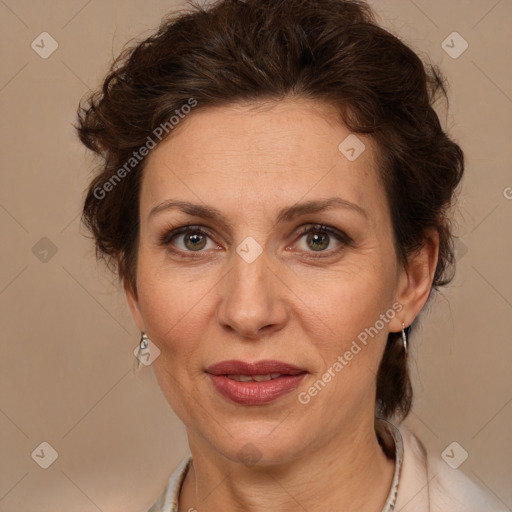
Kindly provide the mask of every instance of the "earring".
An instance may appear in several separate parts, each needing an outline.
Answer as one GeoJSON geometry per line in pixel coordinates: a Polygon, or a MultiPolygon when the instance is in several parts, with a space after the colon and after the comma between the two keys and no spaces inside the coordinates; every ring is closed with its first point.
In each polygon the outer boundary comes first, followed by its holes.
{"type": "Polygon", "coordinates": [[[407,338],[405,330],[405,325],[403,321],[402,324],[402,339],[405,352],[406,356],[407,355],[408,349],[408,345],[407,338]]]}
{"type": "Polygon", "coordinates": [[[141,352],[147,348],[148,346],[148,340],[149,340],[146,334],[147,333],[142,332],[140,340],[136,357],[135,356],[132,369],[132,373],[135,374],[139,371],[141,362],[140,363],[141,352]]]}

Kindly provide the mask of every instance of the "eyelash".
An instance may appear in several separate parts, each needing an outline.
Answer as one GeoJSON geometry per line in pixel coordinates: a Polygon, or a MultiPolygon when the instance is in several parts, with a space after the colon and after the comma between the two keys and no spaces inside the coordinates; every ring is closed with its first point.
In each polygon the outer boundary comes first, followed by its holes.
{"type": "MultiPolygon", "coordinates": [[[[353,243],[353,240],[343,232],[322,224],[307,225],[298,233],[299,239],[305,235],[318,232],[325,233],[339,241],[342,245],[338,249],[321,251],[307,251],[309,258],[319,258],[331,256],[341,251],[344,247],[349,246],[353,243]]],[[[171,242],[180,235],[190,233],[190,232],[203,235],[212,238],[209,232],[200,226],[188,225],[163,233],[159,239],[159,245],[167,247],[171,247],[172,252],[184,258],[191,258],[201,257],[202,251],[183,251],[179,249],[172,248],[171,242]]]]}

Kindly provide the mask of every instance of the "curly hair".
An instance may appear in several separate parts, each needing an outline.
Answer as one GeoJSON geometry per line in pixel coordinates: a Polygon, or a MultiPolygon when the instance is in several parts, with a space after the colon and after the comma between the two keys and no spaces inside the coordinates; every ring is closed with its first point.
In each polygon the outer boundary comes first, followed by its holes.
{"type": "MultiPolygon", "coordinates": [[[[136,292],[140,183],[149,141],[172,136],[174,129],[169,120],[184,111],[185,105],[192,105],[195,110],[243,101],[255,102],[296,97],[327,102],[338,110],[344,123],[352,132],[370,135],[376,143],[379,171],[389,205],[397,256],[402,265],[407,266],[408,257],[424,245],[426,231],[433,227],[439,234],[438,260],[431,291],[449,283],[454,275],[454,253],[449,212],[464,171],[463,151],[443,130],[434,106],[439,98],[447,100],[446,81],[436,65],[426,63],[396,36],[379,26],[370,7],[360,0],[218,0],[205,7],[196,4],[165,19],[153,35],[126,48],[114,62],[100,89],[90,95],[79,105],[77,130],[82,143],[101,157],[101,168],[88,187],[83,208],[82,220],[95,239],[96,255],[136,292]]],[[[412,405],[412,388],[399,333],[390,333],[377,376],[376,413],[382,417],[406,417],[412,405]]]]}

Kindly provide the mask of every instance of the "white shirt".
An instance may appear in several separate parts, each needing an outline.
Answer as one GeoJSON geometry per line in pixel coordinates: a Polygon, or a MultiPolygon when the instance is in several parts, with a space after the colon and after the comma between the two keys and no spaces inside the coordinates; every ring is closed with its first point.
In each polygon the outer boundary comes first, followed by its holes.
{"type": "MultiPolygon", "coordinates": [[[[395,458],[395,468],[393,480],[382,512],[510,512],[503,502],[486,491],[461,471],[450,467],[446,462],[436,455],[427,453],[425,447],[418,437],[404,426],[398,427],[383,419],[376,418],[375,425],[379,440],[385,452],[395,458]]],[[[189,456],[176,467],[163,491],[148,512],[178,512],[179,491],[193,457],[189,456]]]]}

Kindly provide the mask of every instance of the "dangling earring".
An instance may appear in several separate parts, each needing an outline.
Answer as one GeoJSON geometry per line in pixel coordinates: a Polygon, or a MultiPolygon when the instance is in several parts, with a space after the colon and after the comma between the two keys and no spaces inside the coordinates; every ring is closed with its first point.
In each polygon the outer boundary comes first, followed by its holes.
{"type": "Polygon", "coordinates": [[[402,339],[405,352],[406,356],[408,352],[408,345],[407,338],[405,330],[405,325],[403,321],[402,324],[402,339]]]}
{"type": "Polygon", "coordinates": [[[139,344],[138,349],[136,349],[137,353],[134,359],[132,370],[132,373],[135,374],[139,371],[140,367],[141,361],[140,362],[141,352],[144,350],[148,347],[148,340],[149,340],[147,336],[143,331],[141,334],[141,338],[139,344]]]}

